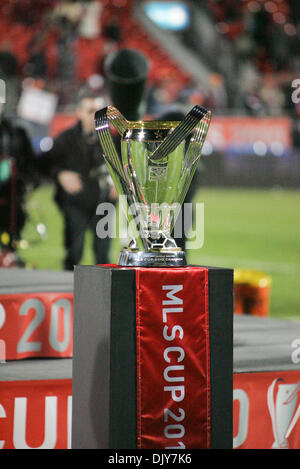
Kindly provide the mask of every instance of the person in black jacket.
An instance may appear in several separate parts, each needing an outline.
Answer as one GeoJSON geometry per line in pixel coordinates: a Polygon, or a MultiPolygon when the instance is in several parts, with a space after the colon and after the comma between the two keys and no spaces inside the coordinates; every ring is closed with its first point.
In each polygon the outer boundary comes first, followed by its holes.
{"type": "Polygon", "coordinates": [[[110,241],[109,237],[102,239],[97,236],[96,227],[99,218],[96,214],[96,208],[100,202],[114,201],[115,195],[105,162],[101,153],[101,149],[94,126],[94,113],[103,105],[93,92],[85,91],[79,97],[77,108],[78,122],[72,127],[62,132],[55,140],[51,155],[56,183],[56,192],[55,199],[62,212],[65,224],[64,239],[66,254],[64,265],[64,270],[73,270],[74,265],[78,264],[82,256],[85,233],[91,227],[94,237],[93,246],[96,264],[108,264],[109,247],[110,241]]]}
{"type": "Polygon", "coordinates": [[[29,185],[36,186],[38,182],[35,164],[35,155],[32,148],[30,138],[25,129],[18,125],[12,120],[3,116],[3,106],[0,104],[0,266],[4,265],[2,257],[6,251],[10,253],[10,258],[14,258],[14,263],[17,259],[18,264],[23,265],[23,263],[17,254],[17,244],[21,237],[21,232],[26,221],[25,196],[29,185]]]}

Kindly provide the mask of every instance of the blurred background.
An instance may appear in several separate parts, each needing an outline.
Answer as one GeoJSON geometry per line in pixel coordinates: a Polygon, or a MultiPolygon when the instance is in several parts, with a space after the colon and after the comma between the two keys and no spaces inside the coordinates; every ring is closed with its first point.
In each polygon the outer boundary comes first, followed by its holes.
{"type": "MultiPolygon", "coordinates": [[[[28,158],[41,163],[53,146],[55,137],[61,132],[74,124],[76,98],[80,89],[86,86],[100,93],[103,106],[111,103],[106,85],[104,63],[107,56],[122,48],[137,49],[147,57],[150,64],[142,115],[148,118],[179,110],[187,112],[197,103],[213,111],[213,119],[203,151],[194,202],[205,202],[205,240],[202,248],[188,253],[188,259],[191,264],[231,267],[251,277],[253,284],[270,287],[271,296],[268,311],[273,317],[300,318],[300,68],[300,3],[294,0],[193,0],[180,1],[84,0],[2,0],[1,5],[0,30],[0,75],[1,127],[10,121],[28,136],[31,151],[20,150],[28,158]]],[[[24,166],[19,175],[24,184],[23,212],[24,222],[14,248],[25,269],[61,270],[64,253],[63,237],[64,221],[54,199],[54,183],[50,176],[36,174],[24,166]]],[[[8,216],[11,227],[18,216],[14,203],[14,170],[6,164],[10,157],[17,158],[17,154],[8,154],[3,136],[0,163],[0,209],[6,193],[10,190],[11,198],[8,216]]],[[[4,253],[10,244],[10,232],[2,226],[1,238],[2,266],[14,265],[4,253]]],[[[86,234],[82,264],[92,264],[91,233],[86,234]]],[[[117,262],[119,247],[117,240],[111,244],[110,261],[117,262]]]]}

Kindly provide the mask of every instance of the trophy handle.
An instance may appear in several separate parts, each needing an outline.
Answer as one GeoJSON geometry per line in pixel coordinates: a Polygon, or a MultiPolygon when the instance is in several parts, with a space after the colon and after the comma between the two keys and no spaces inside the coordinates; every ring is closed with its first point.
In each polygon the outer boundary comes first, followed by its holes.
{"type": "Polygon", "coordinates": [[[121,113],[118,109],[113,106],[108,106],[106,109],[107,119],[108,117],[109,122],[113,125],[120,135],[122,137],[125,131],[130,127],[130,123],[121,113]]]}
{"type": "Polygon", "coordinates": [[[193,129],[197,126],[204,116],[206,116],[211,113],[204,108],[196,104],[192,109],[174,130],[173,132],[169,133],[165,139],[156,149],[153,153],[150,158],[153,161],[157,161],[163,158],[167,155],[173,152],[177,147],[189,134],[193,129]]]}
{"type": "MultiPolygon", "coordinates": [[[[118,110],[112,106],[107,107],[99,110],[95,113],[95,128],[102,146],[104,159],[110,171],[111,176],[116,187],[119,193],[124,194],[127,198],[129,207],[132,207],[136,205],[135,194],[131,183],[124,170],[121,157],[117,151],[109,129],[109,121],[114,126],[121,136],[128,129],[130,124],[118,110]]],[[[146,239],[142,237],[137,237],[137,243],[146,251],[149,249],[148,244],[146,239]]],[[[136,215],[132,213],[132,218],[136,215]]]]}
{"type": "Polygon", "coordinates": [[[198,161],[201,156],[201,151],[207,135],[209,128],[211,120],[211,111],[206,111],[206,113],[201,119],[197,126],[194,134],[190,141],[188,149],[184,159],[182,171],[183,173],[187,170],[189,170],[189,176],[185,181],[184,185],[181,189],[181,193],[178,201],[181,206],[184,201],[197,167],[198,161]]]}
{"type": "Polygon", "coordinates": [[[112,123],[121,136],[128,127],[129,123],[115,107],[109,106],[100,110],[95,113],[95,128],[102,146],[104,159],[110,171],[112,177],[117,189],[121,189],[121,192],[128,196],[131,201],[133,193],[131,190],[131,183],[126,174],[123,167],[121,155],[119,155],[109,129],[109,123],[112,123]]]}
{"type": "Polygon", "coordinates": [[[105,160],[109,163],[115,172],[117,173],[121,180],[126,181],[126,179],[121,161],[121,158],[117,151],[109,129],[109,121],[116,129],[121,136],[128,127],[126,120],[117,109],[111,106],[98,110],[95,114],[95,128],[102,146],[105,160]]]}

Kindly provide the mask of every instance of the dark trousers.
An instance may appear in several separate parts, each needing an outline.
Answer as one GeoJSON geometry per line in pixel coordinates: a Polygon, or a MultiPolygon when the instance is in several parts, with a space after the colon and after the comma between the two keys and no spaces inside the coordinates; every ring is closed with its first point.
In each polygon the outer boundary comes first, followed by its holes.
{"type": "Polygon", "coordinates": [[[93,239],[93,249],[95,261],[96,264],[105,264],[109,263],[110,238],[109,237],[102,239],[99,238],[96,233],[96,225],[100,218],[100,217],[95,214],[96,208],[95,208],[94,213],[88,212],[72,204],[64,204],[60,207],[63,214],[65,224],[64,231],[64,242],[66,253],[64,261],[64,270],[73,270],[74,265],[78,265],[81,259],[83,251],[85,234],[88,229],[92,229],[93,239]]]}

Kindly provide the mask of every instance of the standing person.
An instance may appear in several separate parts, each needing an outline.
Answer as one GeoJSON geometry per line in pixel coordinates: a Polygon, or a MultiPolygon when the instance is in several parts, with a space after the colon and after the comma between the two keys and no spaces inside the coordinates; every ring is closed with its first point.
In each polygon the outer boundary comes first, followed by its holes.
{"type": "Polygon", "coordinates": [[[62,132],[55,140],[50,156],[53,163],[57,189],[55,199],[62,212],[65,224],[64,233],[64,239],[66,254],[64,265],[64,270],[73,270],[73,266],[79,263],[82,256],[85,233],[90,227],[93,231],[93,246],[96,263],[108,264],[109,246],[110,242],[109,238],[101,239],[96,235],[96,225],[100,218],[96,216],[96,208],[100,202],[114,200],[114,190],[103,158],[94,126],[94,114],[103,104],[92,91],[82,91],[79,96],[76,113],[79,121],[72,127],[62,132]]]}
{"type": "Polygon", "coordinates": [[[26,221],[25,198],[28,186],[37,186],[37,177],[35,163],[35,155],[32,148],[30,138],[25,129],[16,124],[13,120],[3,116],[4,108],[2,104],[0,106],[0,266],[8,267],[13,266],[23,266],[24,264],[17,252],[17,245],[21,238],[21,233],[26,221]]]}

